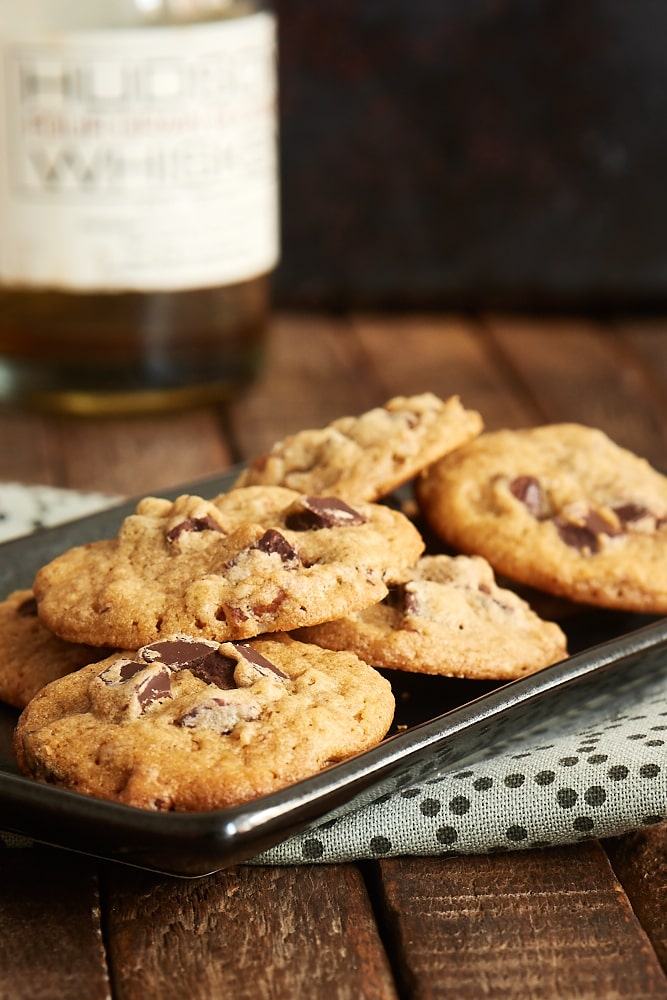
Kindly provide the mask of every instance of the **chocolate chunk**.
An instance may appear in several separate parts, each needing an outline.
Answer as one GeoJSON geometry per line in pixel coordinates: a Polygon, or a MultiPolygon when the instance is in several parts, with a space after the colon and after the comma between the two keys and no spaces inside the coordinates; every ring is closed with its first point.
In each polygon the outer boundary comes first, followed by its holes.
{"type": "Polygon", "coordinates": [[[536,477],[528,475],[524,475],[515,478],[509,483],[509,488],[512,495],[522,502],[530,514],[537,519],[544,517],[545,509],[545,497],[540,482],[536,477]]]}
{"type": "Polygon", "coordinates": [[[184,638],[173,638],[154,642],[143,647],[140,651],[142,658],[147,662],[158,660],[167,665],[176,669],[184,667],[205,657],[213,651],[217,650],[217,644],[184,638]]]}
{"type": "Polygon", "coordinates": [[[247,621],[250,616],[241,608],[227,604],[223,604],[216,612],[215,618],[219,621],[228,621],[233,624],[239,625],[247,621]]]}
{"type": "Polygon", "coordinates": [[[613,511],[623,526],[642,519],[653,516],[649,510],[645,506],[632,502],[628,502],[612,507],[613,511]]]}
{"type": "Polygon", "coordinates": [[[235,687],[233,675],[236,664],[234,660],[221,654],[216,645],[200,641],[192,641],[185,639],[162,640],[142,648],[141,655],[149,662],[156,658],[175,670],[187,669],[195,676],[207,683],[213,684],[222,689],[231,689],[235,687]]]}
{"type": "Polygon", "coordinates": [[[576,524],[556,518],[554,522],[561,540],[570,547],[578,549],[580,552],[589,551],[593,553],[599,552],[599,541],[596,533],[584,525],[576,524]]]}
{"type": "Polygon", "coordinates": [[[266,676],[269,671],[281,678],[287,679],[287,675],[273,663],[251,646],[244,642],[235,642],[231,644],[241,654],[244,659],[257,669],[260,674],[266,676]]]}
{"type": "Polygon", "coordinates": [[[366,518],[337,497],[306,496],[302,498],[286,516],[286,525],[289,529],[297,531],[314,530],[344,526],[360,525],[366,523],[366,518]]]}
{"type": "MultiPolygon", "coordinates": [[[[129,680],[139,672],[146,669],[146,664],[136,661],[125,661],[120,664],[118,668],[118,674],[119,682],[125,682],[129,680]]],[[[105,675],[110,674],[113,669],[113,667],[99,675],[106,680],[107,679],[105,675]]]]}
{"type": "Polygon", "coordinates": [[[258,619],[273,614],[278,610],[285,600],[287,596],[286,592],[281,588],[272,600],[265,603],[259,603],[252,605],[251,610],[254,617],[258,619]]]}
{"type": "Polygon", "coordinates": [[[99,675],[99,680],[111,687],[117,688],[130,683],[140,672],[146,672],[146,676],[136,682],[134,690],[139,707],[142,712],[155,701],[167,697],[171,698],[171,671],[168,666],[161,664],[153,666],[149,663],[140,661],[121,660],[111,665],[99,675]]]}
{"type": "Polygon", "coordinates": [[[22,617],[37,617],[37,603],[35,597],[27,597],[21,604],[17,606],[16,611],[17,614],[22,617]]]}
{"type": "Polygon", "coordinates": [[[381,603],[396,610],[404,610],[405,590],[405,584],[388,584],[388,593],[383,599],[381,603]]]}
{"type": "Polygon", "coordinates": [[[389,591],[382,603],[407,616],[419,616],[423,611],[418,595],[415,583],[401,584],[393,584],[389,586],[389,591]]]}
{"type": "Polygon", "coordinates": [[[152,674],[137,685],[136,692],[137,698],[140,706],[143,711],[155,701],[159,700],[166,697],[172,698],[171,692],[170,669],[166,668],[159,670],[152,674]]]}
{"type": "Polygon", "coordinates": [[[188,664],[182,669],[187,669],[195,676],[207,683],[213,684],[222,689],[232,689],[236,686],[234,682],[234,672],[236,665],[235,661],[223,655],[217,651],[212,651],[209,655],[194,664],[188,664]]]}
{"type": "Polygon", "coordinates": [[[268,554],[277,554],[285,565],[292,568],[301,565],[301,561],[297,552],[288,541],[278,530],[270,528],[258,539],[252,547],[268,554]]]}
{"type": "Polygon", "coordinates": [[[590,510],[584,522],[584,526],[590,531],[597,535],[603,534],[611,537],[619,535],[622,531],[594,510],[590,510]]]}
{"type": "Polygon", "coordinates": [[[416,584],[412,583],[405,586],[404,591],[404,615],[415,617],[423,614],[423,607],[419,597],[418,589],[416,584]]]}
{"type": "Polygon", "coordinates": [[[221,533],[223,529],[209,514],[204,517],[198,518],[188,518],[171,529],[166,535],[167,541],[172,542],[176,541],[183,533],[197,533],[209,530],[221,533]]]}

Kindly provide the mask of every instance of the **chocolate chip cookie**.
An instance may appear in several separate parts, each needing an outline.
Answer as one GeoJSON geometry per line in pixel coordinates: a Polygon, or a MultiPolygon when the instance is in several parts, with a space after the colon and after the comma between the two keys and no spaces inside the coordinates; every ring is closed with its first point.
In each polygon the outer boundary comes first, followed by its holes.
{"type": "Polygon", "coordinates": [[[211,501],[187,494],[174,501],[146,497],[124,522],[117,537],[70,549],[40,570],[33,583],[40,617],[49,629],[66,640],[134,650],[165,635],[181,632],[219,641],[248,638],[267,632],[284,631],[350,613],[384,598],[389,583],[421,554],[425,542],[406,516],[383,505],[359,503],[352,506],[337,498],[310,497],[282,487],[256,486],[236,489],[211,501]]]}
{"type": "Polygon", "coordinates": [[[430,392],[410,397],[396,397],[358,417],[350,416],[339,418],[323,429],[301,431],[275,444],[271,451],[257,458],[238,478],[236,485],[271,484],[285,486],[303,493],[335,495],[350,500],[376,500],[410,479],[430,463],[475,437],[482,430],[482,418],[477,412],[465,409],[456,396],[443,401],[430,392]]]}
{"type": "Polygon", "coordinates": [[[602,431],[577,424],[557,424],[530,429],[489,432],[433,465],[420,477],[416,491],[421,508],[433,531],[458,551],[484,555],[497,571],[515,581],[585,604],[638,612],[663,614],[667,612],[667,478],[640,457],[616,445],[602,431]]]}
{"type": "Polygon", "coordinates": [[[483,557],[435,555],[422,557],[401,583],[394,586],[384,601],[344,619],[299,630],[298,637],[330,649],[349,649],[373,666],[413,672],[480,679],[511,679],[536,671],[567,656],[566,638],[558,625],[540,619],[525,601],[512,592],[497,585],[490,565],[483,557]]]}
{"type": "Polygon", "coordinates": [[[23,708],[38,691],[51,681],[107,655],[111,651],[91,646],[66,642],[54,636],[38,619],[36,603],[31,590],[17,590],[0,603],[0,700],[18,708],[23,708]]]}
{"type": "Polygon", "coordinates": [[[251,641],[219,643],[181,636],[149,644],[135,653],[122,652],[53,682],[33,699],[21,716],[15,732],[15,751],[20,770],[36,779],[90,795],[151,810],[202,811],[232,806],[284,787],[381,741],[392,721],[395,702],[388,681],[351,653],[337,653],[301,643],[281,634],[251,641]]]}

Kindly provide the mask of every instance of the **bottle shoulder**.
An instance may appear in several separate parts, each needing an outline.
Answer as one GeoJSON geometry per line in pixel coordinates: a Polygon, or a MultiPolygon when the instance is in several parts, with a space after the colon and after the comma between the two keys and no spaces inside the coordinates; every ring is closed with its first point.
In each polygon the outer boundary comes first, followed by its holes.
{"type": "Polygon", "coordinates": [[[0,0],[0,34],[3,38],[28,37],[52,31],[109,30],[192,24],[218,21],[247,16],[271,8],[271,4],[257,0],[21,0],[20,4],[13,0],[0,0]]]}

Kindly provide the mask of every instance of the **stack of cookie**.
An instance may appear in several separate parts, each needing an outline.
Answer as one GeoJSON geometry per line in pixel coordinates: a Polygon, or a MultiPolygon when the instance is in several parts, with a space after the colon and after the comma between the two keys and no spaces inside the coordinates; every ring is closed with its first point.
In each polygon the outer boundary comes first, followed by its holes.
{"type": "Polygon", "coordinates": [[[651,578],[644,561],[632,570],[634,545],[645,546],[667,523],[667,482],[633,455],[626,478],[613,444],[582,427],[566,446],[564,429],[542,428],[545,437],[524,448],[534,432],[483,433],[482,418],[454,397],[445,401],[426,395],[392,399],[383,407],[287,438],[247,467],[229,492],[210,501],[187,494],[172,502],[153,497],[142,500],[115,537],[69,550],[39,571],[31,593],[14,594],[0,611],[16,634],[16,647],[30,650],[14,673],[22,679],[0,695],[24,710],[15,731],[15,749],[20,769],[38,779],[127,804],[156,810],[205,810],[236,804],[291,784],[380,741],[391,725],[395,705],[390,683],[376,668],[475,678],[512,679],[566,657],[566,638],[557,624],[542,619],[515,591],[498,585],[494,572],[593,604],[613,591],[619,606],[640,606],[640,577],[651,578]],[[404,508],[386,500],[399,486],[412,481],[421,514],[443,544],[426,555],[424,536],[404,508]],[[603,456],[617,465],[606,490],[594,488],[595,464],[603,456]],[[559,576],[559,546],[581,566],[559,576]],[[567,447],[584,449],[577,466],[568,458],[567,447]],[[595,578],[594,563],[600,563],[606,586],[595,578]],[[547,441],[562,442],[551,457],[547,441]],[[589,582],[573,593],[571,580],[589,582]]]}

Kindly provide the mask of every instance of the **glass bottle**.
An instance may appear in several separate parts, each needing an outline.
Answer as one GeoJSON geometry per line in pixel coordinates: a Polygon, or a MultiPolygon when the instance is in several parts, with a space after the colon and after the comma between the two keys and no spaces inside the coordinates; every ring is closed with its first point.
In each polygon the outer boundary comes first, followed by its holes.
{"type": "Polygon", "coordinates": [[[0,401],[61,412],[98,415],[162,410],[223,399],[253,378],[261,362],[269,300],[270,275],[278,259],[278,218],[274,16],[261,2],[243,0],[0,0],[0,401]]]}

